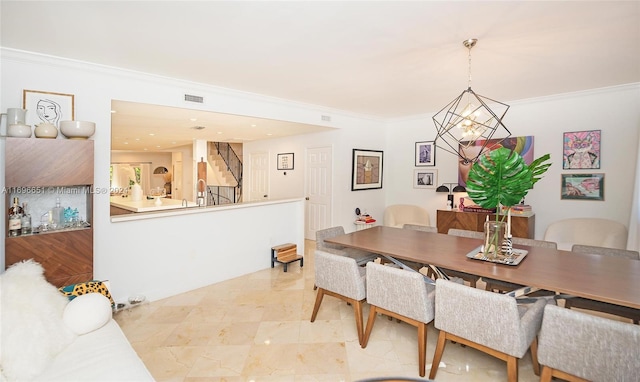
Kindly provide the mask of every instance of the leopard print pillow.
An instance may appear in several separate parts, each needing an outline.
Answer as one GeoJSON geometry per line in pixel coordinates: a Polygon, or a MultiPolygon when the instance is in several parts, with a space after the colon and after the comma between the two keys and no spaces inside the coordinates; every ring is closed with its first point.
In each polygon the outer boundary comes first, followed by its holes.
{"type": "Polygon", "coordinates": [[[66,286],[59,288],[59,291],[66,296],[71,300],[78,296],[83,295],[90,293],[99,293],[103,295],[108,298],[110,302],[112,307],[114,307],[115,303],[109,291],[107,286],[104,282],[96,280],[92,280],[87,282],[74,284],[66,286]]]}

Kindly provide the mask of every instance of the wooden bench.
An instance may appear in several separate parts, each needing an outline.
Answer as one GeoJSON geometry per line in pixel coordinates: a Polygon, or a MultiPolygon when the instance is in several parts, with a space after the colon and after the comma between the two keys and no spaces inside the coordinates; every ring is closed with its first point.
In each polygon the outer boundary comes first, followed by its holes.
{"type": "Polygon", "coordinates": [[[284,266],[284,272],[288,272],[287,271],[288,264],[296,261],[300,261],[300,267],[303,267],[303,256],[297,255],[297,244],[287,243],[285,244],[278,245],[271,248],[271,267],[274,268],[275,262],[282,263],[284,266]]]}

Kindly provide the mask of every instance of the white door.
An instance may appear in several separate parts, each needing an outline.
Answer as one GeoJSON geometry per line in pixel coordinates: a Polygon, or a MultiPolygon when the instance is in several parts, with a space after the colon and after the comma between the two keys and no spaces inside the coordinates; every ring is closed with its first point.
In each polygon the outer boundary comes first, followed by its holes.
{"type": "Polygon", "coordinates": [[[322,147],[320,148],[311,148],[307,150],[306,171],[306,209],[305,238],[309,240],[315,240],[316,231],[329,227],[332,221],[331,217],[332,187],[332,151],[331,147],[322,147]]]}
{"type": "Polygon", "coordinates": [[[250,161],[251,165],[250,184],[250,201],[268,200],[269,186],[269,162],[268,153],[264,152],[258,153],[250,153],[251,158],[250,161]]]}

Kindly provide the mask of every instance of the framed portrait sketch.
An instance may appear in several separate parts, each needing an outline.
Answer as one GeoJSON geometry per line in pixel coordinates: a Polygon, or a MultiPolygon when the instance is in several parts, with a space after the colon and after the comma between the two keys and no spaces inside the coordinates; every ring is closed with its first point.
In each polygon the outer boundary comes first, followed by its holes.
{"type": "Polygon", "coordinates": [[[424,188],[428,189],[430,188],[434,188],[437,183],[437,170],[416,169],[418,170],[414,170],[413,183],[413,188],[424,188]]]}
{"type": "Polygon", "coordinates": [[[415,142],[415,166],[435,166],[435,141],[423,141],[421,142],[415,142]]]}
{"type": "Polygon", "coordinates": [[[604,173],[599,173],[595,174],[561,174],[561,199],[588,200],[596,200],[600,201],[604,200],[604,173]]]}
{"type": "Polygon", "coordinates": [[[283,153],[277,155],[277,170],[293,170],[294,168],[294,153],[283,153]]]}
{"type": "Polygon", "coordinates": [[[42,123],[50,123],[58,127],[60,121],[69,120],[74,120],[74,95],[68,94],[30,90],[23,90],[23,108],[27,110],[26,119],[26,124],[33,126],[42,123]]]}
{"type": "Polygon", "coordinates": [[[374,189],[382,189],[383,161],[383,151],[353,149],[352,171],[351,191],[374,189]]]}
{"type": "Polygon", "coordinates": [[[601,130],[592,130],[590,131],[564,132],[563,136],[563,169],[600,169],[600,152],[601,130]]]}

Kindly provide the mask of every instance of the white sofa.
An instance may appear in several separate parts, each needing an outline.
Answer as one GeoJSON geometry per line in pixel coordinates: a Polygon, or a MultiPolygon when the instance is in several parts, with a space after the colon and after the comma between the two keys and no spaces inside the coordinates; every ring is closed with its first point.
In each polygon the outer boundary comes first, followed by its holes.
{"type": "Polygon", "coordinates": [[[119,326],[112,318],[110,300],[98,293],[90,293],[76,298],[71,302],[44,279],[42,266],[30,260],[12,266],[0,276],[0,369],[0,381],[153,381],[153,378],[126,338],[119,326]]]}

